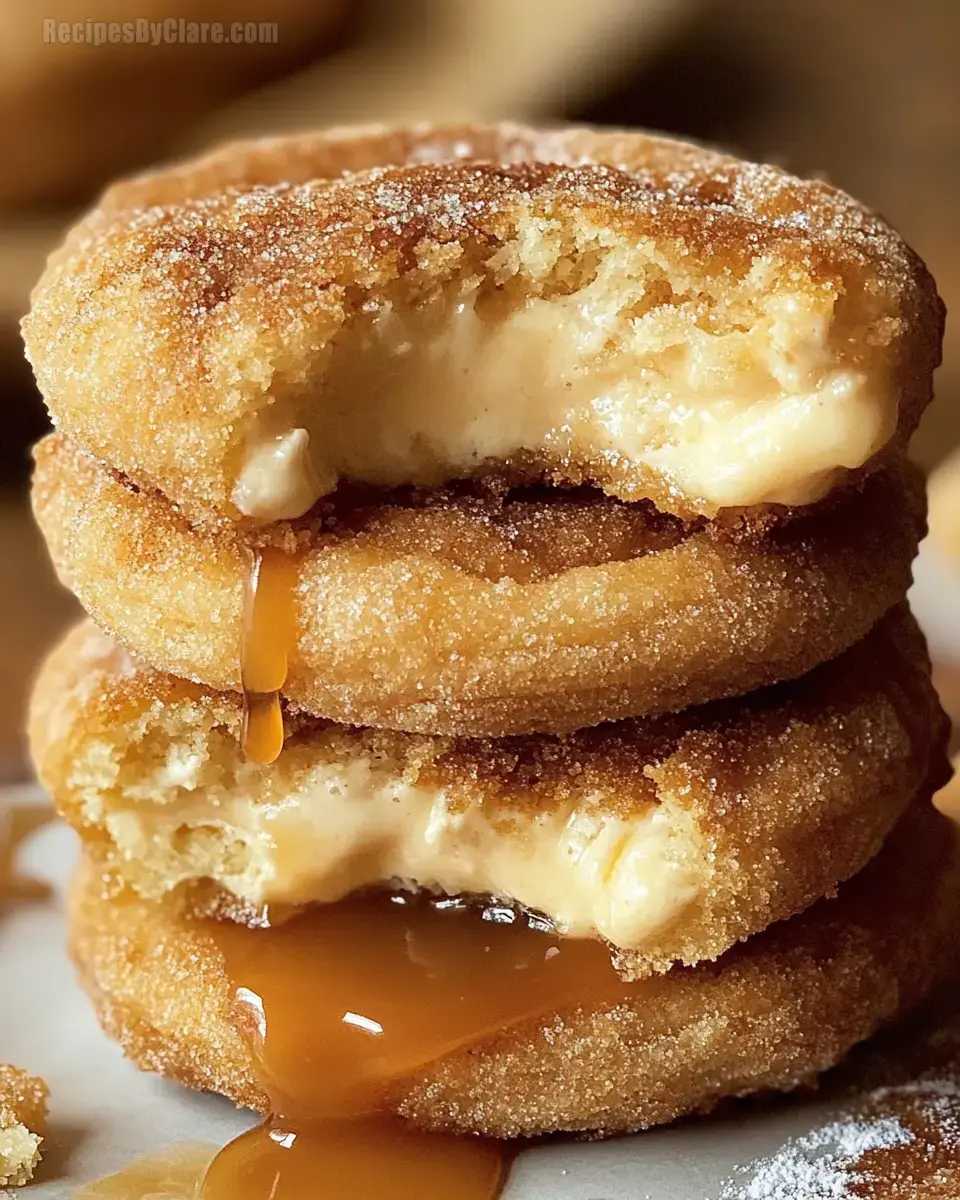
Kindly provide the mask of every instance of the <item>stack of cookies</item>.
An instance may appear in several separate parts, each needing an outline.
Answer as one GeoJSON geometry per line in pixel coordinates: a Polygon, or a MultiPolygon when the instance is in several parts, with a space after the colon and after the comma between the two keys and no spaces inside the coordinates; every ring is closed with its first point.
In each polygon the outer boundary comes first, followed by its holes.
{"type": "MultiPolygon", "coordinates": [[[[60,575],[92,617],[55,649],[37,682],[30,729],[37,772],[86,847],[72,905],[71,953],[105,1027],[141,1066],[273,1111],[325,1085],[306,1051],[283,1079],[264,1069],[265,1018],[252,1042],[235,1015],[259,958],[312,914],[416,910],[427,924],[459,921],[465,960],[476,937],[522,931],[528,961],[578,964],[543,996],[499,1004],[510,978],[471,973],[488,1013],[380,1072],[375,1103],[417,1126],[506,1137],[560,1130],[623,1132],[709,1108],[724,1097],[811,1081],[859,1041],[924,998],[958,956],[960,882],[952,829],[928,802],[946,778],[946,729],[905,594],[925,517],[923,484],[903,451],[930,394],[944,315],[928,272],[888,225],[833,188],[671,140],[632,133],[466,126],[346,130],[243,145],[111,188],[51,260],[24,325],[28,351],[57,430],[37,447],[34,508],[60,575]]],[[[379,917],[335,950],[377,965],[379,917]]],[[[383,987],[404,1023],[404,986],[384,968],[383,987]]]]}

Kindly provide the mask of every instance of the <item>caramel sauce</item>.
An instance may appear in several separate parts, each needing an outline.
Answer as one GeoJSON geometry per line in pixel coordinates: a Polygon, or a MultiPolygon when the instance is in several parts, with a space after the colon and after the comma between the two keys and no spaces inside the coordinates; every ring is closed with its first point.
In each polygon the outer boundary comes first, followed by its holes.
{"type": "Polygon", "coordinates": [[[212,926],[233,980],[235,1020],[251,1051],[261,1085],[270,1098],[273,1114],[266,1123],[227,1146],[213,1162],[202,1189],[203,1200],[306,1200],[390,1200],[408,1187],[416,1196],[491,1200],[499,1194],[507,1172],[508,1152],[502,1144],[486,1139],[419,1132],[387,1111],[398,1086],[445,1055],[522,1022],[580,1003],[617,1002],[637,988],[618,979],[606,948],[598,942],[562,938],[522,916],[502,910],[480,910],[457,901],[432,902],[402,895],[353,899],[303,912],[277,927],[254,931],[224,924],[212,926]]]}
{"type": "Polygon", "coordinates": [[[440,1198],[447,1200],[490,1200],[500,1193],[509,1166],[498,1142],[425,1133],[407,1128],[399,1119],[369,1117],[351,1121],[289,1122],[273,1119],[232,1142],[216,1158],[204,1178],[202,1200],[334,1200],[393,1200],[397,1197],[440,1198]]]}
{"type": "Polygon", "coordinates": [[[278,548],[269,547],[258,551],[253,555],[245,592],[241,656],[241,671],[244,700],[243,750],[246,757],[254,762],[265,764],[273,762],[282,750],[284,738],[280,692],[287,678],[289,654],[296,641],[295,598],[298,579],[298,560],[278,548]]]}
{"type": "Polygon", "coordinates": [[[203,1143],[181,1143],[137,1159],[119,1171],[80,1188],[72,1193],[71,1200],[194,1200],[204,1174],[217,1149],[213,1146],[203,1143]]]}

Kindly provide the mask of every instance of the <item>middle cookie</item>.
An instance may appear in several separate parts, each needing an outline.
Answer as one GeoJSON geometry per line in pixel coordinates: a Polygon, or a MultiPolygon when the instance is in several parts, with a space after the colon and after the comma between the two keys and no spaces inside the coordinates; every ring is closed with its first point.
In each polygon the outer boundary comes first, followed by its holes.
{"type": "Polygon", "coordinates": [[[108,867],[149,899],[177,893],[194,909],[255,923],[264,919],[262,907],[334,902],[352,891],[396,882],[452,895],[477,894],[540,912],[565,935],[604,938],[618,953],[622,971],[634,977],[719,955],[733,943],[805,908],[865,865],[914,796],[940,785],[947,776],[946,723],[933,692],[922,638],[905,608],[896,610],[852,650],[799,680],[683,713],[603,725],[567,736],[536,735],[497,740],[434,737],[351,728],[293,716],[281,758],[267,767],[245,761],[239,747],[240,702],[138,665],[89,623],[79,626],[52,656],[36,683],[30,738],[39,776],[64,815],[98,848],[108,867]]]}
{"type": "Polygon", "coordinates": [[[244,592],[256,555],[265,548],[288,564],[294,627],[283,696],[308,712],[345,723],[423,733],[494,737],[535,732],[561,733],[611,720],[685,708],[794,678],[845,651],[899,601],[911,582],[910,565],[924,530],[923,485],[915,469],[905,464],[874,473],[860,488],[778,518],[681,521],[644,503],[627,504],[597,493],[546,488],[478,494],[450,489],[428,496],[352,497],[252,535],[228,526],[194,528],[163,495],[139,490],[58,434],[38,446],[33,505],[60,575],[100,626],[151,666],[223,691],[240,690],[244,592]]]}

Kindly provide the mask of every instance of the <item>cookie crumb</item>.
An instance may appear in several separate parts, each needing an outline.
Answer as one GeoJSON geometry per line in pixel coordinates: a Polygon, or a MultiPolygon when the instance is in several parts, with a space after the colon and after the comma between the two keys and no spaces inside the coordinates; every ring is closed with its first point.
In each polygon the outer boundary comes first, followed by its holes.
{"type": "Polygon", "coordinates": [[[44,1080],[12,1065],[0,1063],[0,1187],[15,1187],[24,1185],[30,1180],[41,1157],[40,1148],[46,1123],[49,1090],[44,1080]]]}

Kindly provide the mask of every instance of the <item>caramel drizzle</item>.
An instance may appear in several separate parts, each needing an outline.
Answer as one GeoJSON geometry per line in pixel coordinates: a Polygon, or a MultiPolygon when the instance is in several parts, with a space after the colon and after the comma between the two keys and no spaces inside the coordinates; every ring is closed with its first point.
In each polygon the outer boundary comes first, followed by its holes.
{"type": "Polygon", "coordinates": [[[138,1158],[119,1171],[82,1187],[71,1194],[71,1200],[191,1200],[199,1194],[199,1187],[206,1170],[217,1151],[215,1146],[187,1141],[138,1158]]]}
{"type": "Polygon", "coordinates": [[[218,923],[208,926],[223,955],[233,986],[233,1018],[251,1053],[260,1086],[270,1099],[272,1117],[222,1150],[206,1175],[201,1200],[389,1200],[398,1195],[463,1200],[496,1200],[505,1181],[512,1155],[510,1145],[483,1138],[424,1132],[391,1115],[389,1098],[397,1085],[457,1049],[463,1049],[529,1019],[584,1004],[616,1004],[644,985],[624,983],[613,969],[608,948],[599,942],[560,937],[517,914],[512,921],[461,903],[382,895],[353,898],[308,910],[277,927],[253,930],[218,923]]]}
{"type": "Polygon", "coordinates": [[[254,763],[269,764],[276,760],[284,745],[284,731],[280,695],[288,674],[290,655],[296,644],[296,595],[299,565],[296,558],[273,546],[254,551],[245,589],[241,655],[241,674],[244,704],[242,744],[245,757],[254,763]]]}
{"type": "Polygon", "coordinates": [[[342,1121],[312,1121],[272,1118],[228,1144],[214,1159],[203,1180],[198,1200],[355,1200],[394,1200],[395,1196],[431,1200],[497,1200],[509,1171],[509,1158],[502,1144],[489,1139],[461,1137],[415,1130],[396,1117],[372,1116],[342,1121]]]}

